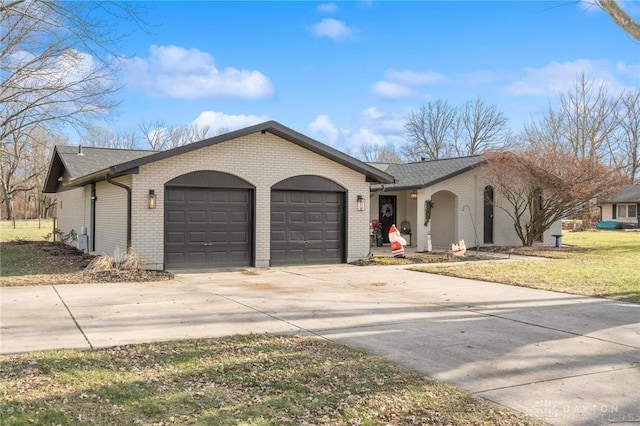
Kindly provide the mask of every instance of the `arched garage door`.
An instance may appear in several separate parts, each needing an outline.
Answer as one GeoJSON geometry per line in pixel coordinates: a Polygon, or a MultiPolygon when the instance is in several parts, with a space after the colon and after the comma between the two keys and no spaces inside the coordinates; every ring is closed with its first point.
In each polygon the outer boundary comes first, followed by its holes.
{"type": "Polygon", "coordinates": [[[280,182],[272,187],[271,198],[271,265],[321,264],[340,263],[345,262],[345,189],[333,182],[318,176],[305,175],[293,177],[280,182]]]}
{"type": "Polygon", "coordinates": [[[199,171],[180,176],[166,183],[165,190],[165,269],[191,269],[236,266],[251,266],[253,262],[253,186],[238,177],[219,172],[209,171],[199,171]]]}

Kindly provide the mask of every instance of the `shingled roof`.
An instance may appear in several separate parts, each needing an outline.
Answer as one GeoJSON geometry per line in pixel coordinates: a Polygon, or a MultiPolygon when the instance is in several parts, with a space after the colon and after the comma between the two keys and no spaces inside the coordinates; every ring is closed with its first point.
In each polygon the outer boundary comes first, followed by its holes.
{"type": "Polygon", "coordinates": [[[372,191],[378,191],[384,188],[385,191],[394,191],[416,189],[424,188],[453,177],[479,166],[486,161],[483,157],[479,155],[474,156],[460,157],[426,161],[403,164],[389,164],[385,167],[381,164],[372,164],[395,177],[396,182],[391,184],[379,185],[372,186],[372,191]]]}
{"type": "Polygon", "coordinates": [[[598,200],[598,204],[619,203],[640,203],[640,184],[633,184],[625,187],[619,194],[614,197],[610,199],[606,199],[598,200]]]}
{"type": "Polygon", "coordinates": [[[54,150],[43,192],[56,192],[60,176],[70,181],[99,172],[107,170],[113,165],[130,161],[154,154],[157,151],[145,150],[115,149],[77,146],[71,146],[57,145],[54,150]]]}
{"type": "Polygon", "coordinates": [[[369,182],[384,183],[393,183],[393,176],[322,143],[297,132],[273,120],[262,123],[189,144],[164,151],[124,150],[93,148],[82,148],[82,156],[78,153],[79,147],[56,147],[45,183],[43,192],[57,192],[62,179],[64,185],[70,187],[83,185],[105,179],[107,176],[114,177],[134,173],[140,166],[195,150],[256,133],[271,133],[288,141],[345,166],[362,173],[369,182]]]}

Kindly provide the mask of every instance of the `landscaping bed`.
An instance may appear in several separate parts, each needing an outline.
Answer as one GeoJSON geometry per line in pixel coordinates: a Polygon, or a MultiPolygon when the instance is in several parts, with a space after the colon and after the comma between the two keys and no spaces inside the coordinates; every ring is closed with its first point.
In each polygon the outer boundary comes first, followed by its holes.
{"type": "Polygon", "coordinates": [[[84,253],[71,246],[58,242],[17,240],[0,244],[0,286],[45,285],[114,282],[141,282],[168,280],[174,277],[169,272],[157,271],[149,271],[142,269],[124,270],[113,267],[108,267],[101,270],[86,270],[90,263],[98,257],[84,253]]]}

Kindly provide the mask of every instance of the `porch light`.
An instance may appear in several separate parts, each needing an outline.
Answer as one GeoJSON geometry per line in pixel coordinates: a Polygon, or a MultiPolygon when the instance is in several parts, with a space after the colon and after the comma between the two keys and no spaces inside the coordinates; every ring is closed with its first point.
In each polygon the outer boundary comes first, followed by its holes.
{"type": "Polygon", "coordinates": [[[418,197],[417,189],[416,191],[415,189],[411,191],[410,196],[411,199],[416,200],[418,197]]]}
{"type": "Polygon", "coordinates": [[[365,209],[365,202],[363,196],[359,195],[357,197],[357,211],[364,211],[365,209]]]}
{"type": "Polygon", "coordinates": [[[152,190],[149,190],[148,204],[148,208],[151,209],[155,209],[156,207],[156,196],[155,191],[151,189],[152,190]]]}

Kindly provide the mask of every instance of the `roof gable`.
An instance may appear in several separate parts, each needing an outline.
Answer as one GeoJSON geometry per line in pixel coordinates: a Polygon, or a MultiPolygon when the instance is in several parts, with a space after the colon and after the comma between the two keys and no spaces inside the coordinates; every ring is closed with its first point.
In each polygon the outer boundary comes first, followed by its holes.
{"type": "MultiPolygon", "coordinates": [[[[384,185],[384,190],[403,190],[424,188],[435,184],[444,180],[449,179],[481,165],[487,161],[480,155],[452,158],[402,164],[390,164],[384,170],[395,177],[396,182],[388,185],[384,185]]],[[[373,190],[380,189],[379,186],[373,188],[373,190]]]]}
{"type": "Polygon", "coordinates": [[[371,182],[384,183],[390,183],[394,181],[393,176],[322,143],[297,132],[274,121],[268,121],[256,125],[164,151],[120,150],[108,150],[97,148],[82,148],[84,156],[78,155],[78,147],[57,147],[53,155],[45,185],[44,192],[55,192],[58,188],[58,180],[67,172],[69,176],[66,182],[68,186],[78,186],[104,179],[107,175],[112,176],[118,176],[133,173],[141,166],[150,163],[256,133],[264,133],[268,132],[288,141],[361,173],[371,182]],[[99,154],[94,155],[94,150],[102,150],[99,154]]]}

